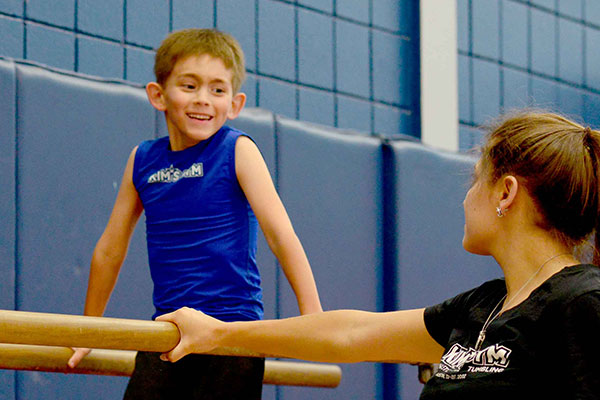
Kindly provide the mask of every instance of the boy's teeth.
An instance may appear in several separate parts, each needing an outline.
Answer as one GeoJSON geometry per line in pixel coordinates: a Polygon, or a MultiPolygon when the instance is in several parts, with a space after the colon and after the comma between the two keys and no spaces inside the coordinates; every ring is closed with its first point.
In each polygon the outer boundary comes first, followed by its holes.
{"type": "Polygon", "coordinates": [[[193,114],[189,114],[190,117],[195,119],[206,120],[210,119],[210,116],[205,115],[193,114]]]}

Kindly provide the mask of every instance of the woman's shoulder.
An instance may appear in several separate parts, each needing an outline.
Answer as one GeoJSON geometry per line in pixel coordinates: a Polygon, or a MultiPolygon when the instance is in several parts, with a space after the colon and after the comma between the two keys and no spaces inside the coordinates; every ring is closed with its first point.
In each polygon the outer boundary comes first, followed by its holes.
{"type": "Polygon", "coordinates": [[[469,309],[482,307],[485,305],[494,304],[507,293],[504,279],[492,279],[494,280],[486,281],[478,286],[458,294],[433,307],[442,308],[469,309]]]}
{"type": "Polygon", "coordinates": [[[482,283],[482,284],[465,293],[471,296],[484,297],[488,297],[492,294],[492,297],[504,296],[506,293],[506,284],[504,278],[497,278],[482,283]]]}
{"type": "Polygon", "coordinates": [[[544,301],[555,301],[559,304],[565,305],[576,299],[586,295],[590,295],[598,296],[600,293],[600,268],[591,264],[580,264],[566,267],[562,270],[550,278],[539,288],[541,293],[547,299],[544,301]]]}
{"type": "Polygon", "coordinates": [[[577,292],[583,292],[600,290],[600,268],[591,264],[579,264],[564,268],[548,281],[555,286],[567,286],[577,292]]]}

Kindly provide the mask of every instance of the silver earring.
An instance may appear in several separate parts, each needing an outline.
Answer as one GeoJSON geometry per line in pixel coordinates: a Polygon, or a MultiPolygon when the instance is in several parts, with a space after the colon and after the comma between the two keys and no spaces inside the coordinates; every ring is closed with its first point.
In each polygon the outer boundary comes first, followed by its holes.
{"type": "Polygon", "coordinates": [[[504,216],[503,210],[499,207],[496,207],[497,216],[501,218],[502,217],[504,216]]]}

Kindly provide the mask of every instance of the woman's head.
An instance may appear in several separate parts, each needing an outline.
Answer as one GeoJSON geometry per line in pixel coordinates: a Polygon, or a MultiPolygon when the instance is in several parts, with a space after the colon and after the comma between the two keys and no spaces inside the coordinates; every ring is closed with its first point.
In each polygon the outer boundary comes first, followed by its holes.
{"type": "Polygon", "coordinates": [[[600,133],[585,127],[556,114],[543,112],[522,112],[505,117],[492,128],[482,149],[480,165],[482,176],[492,184],[505,175],[512,175],[518,178],[533,200],[537,210],[535,224],[554,233],[569,246],[581,244],[595,229],[598,223],[599,203],[598,159],[600,155],[600,133]]]}

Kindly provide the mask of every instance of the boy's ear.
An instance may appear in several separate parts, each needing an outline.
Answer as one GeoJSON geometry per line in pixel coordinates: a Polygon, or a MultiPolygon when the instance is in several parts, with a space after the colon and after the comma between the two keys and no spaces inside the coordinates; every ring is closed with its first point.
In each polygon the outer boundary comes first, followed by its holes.
{"type": "Polygon", "coordinates": [[[232,106],[228,114],[228,119],[232,120],[236,118],[244,107],[246,100],[246,96],[243,92],[238,92],[233,96],[232,101],[232,106]]]}
{"type": "Polygon", "coordinates": [[[163,91],[161,85],[156,82],[151,82],[146,85],[146,93],[149,100],[153,107],[160,111],[166,111],[166,105],[164,100],[163,91]]]}

